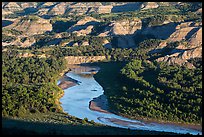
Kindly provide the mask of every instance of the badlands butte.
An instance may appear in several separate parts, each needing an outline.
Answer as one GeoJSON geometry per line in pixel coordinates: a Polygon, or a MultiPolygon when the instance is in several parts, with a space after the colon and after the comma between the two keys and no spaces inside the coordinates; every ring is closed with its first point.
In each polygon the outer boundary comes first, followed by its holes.
{"type": "MultiPolygon", "coordinates": [[[[20,57],[38,56],[43,57],[48,57],[53,47],[60,47],[60,49],[83,48],[92,48],[94,44],[90,42],[92,38],[100,38],[99,44],[105,49],[111,49],[124,48],[132,49],[139,48],[140,43],[146,40],[153,39],[159,40],[158,44],[148,48],[149,61],[166,62],[169,64],[174,64],[185,65],[190,68],[194,68],[196,64],[191,62],[194,60],[202,60],[202,3],[197,2],[193,3],[177,2],[2,2],[2,41],[3,51],[7,51],[10,45],[18,48],[17,53],[20,57]],[[34,47],[38,54],[30,52],[28,51],[34,47]]],[[[70,61],[71,64],[96,61],[104,59],[104,56],[96,57],[92,60],[86,61],[86,54],[77,54],[76,56],[83,56],[77,61],[70,61]]],[[[63,54],[63,56],[70,56],[70,54],[63,54]]],[[[107,55],[106,58],[112,58],[107,55]]],[[[87,55],[90,56],[97,56],[95,55],[87,55]]]]}

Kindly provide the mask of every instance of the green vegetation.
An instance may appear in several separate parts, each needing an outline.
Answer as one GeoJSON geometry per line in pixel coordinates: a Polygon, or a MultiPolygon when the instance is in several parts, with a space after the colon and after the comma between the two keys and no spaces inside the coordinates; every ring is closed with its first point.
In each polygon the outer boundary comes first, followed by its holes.
{"type": "MultiPolygon", "coordinates": [[[[88,15],[101,21],[95,25],[91,34],[86,36],[78,36],[65,31],[86,15],[68,14],[53,16],[55,17],[48,16],[53,27],[53,31],[38,35],[33,35],[36,42],[33,46],[26,48],[10,45],[3,47],[4,51],[2,56],[3,60],[2,65],[2,99],[3,133],[8,134],[99,134],[164,134],[160,132],[134,131],[123,129],[113,128],[97,124],[93,120],[89,121],[87,118],[81,119],[76,118],[62,112],[59,103],[59,97],[63,94],[63,90],[56,85],[59,75],[66,67],[65,56],[106,56],[109,62],[99,63],[92,63],[102,68],[95,76],[96,80],[102,85],[109,102],[109,109],[115,113],[123,115],[132,118],[137,118],[148,119],[158,121],[166,121],[201,125],[202,119],[202,58],[196,58],[187,60],[197,68],[189,69],[185,67],[176,66],[170,66],[164,63],[157,63],[153,61],[160,57],[167,55],[183,41],[168,43],[163,49],[157,49],[162,40],[156,39],[150,35],[144,35],[137,33],[134,38],[138,47],[121,49],[117,47],[117,37],[112,36],[102,37],[97,36],[109,25],[111,21],[131,20],[137,18],[142,20],[142,27],[151,27],[161,25],[166,21],[179,23],[189,21],[202,22],[202,14],[194,12],[203,7],[201,2],[186,2],[181,4],[177,4],[173,6],[159,6],[158,8],[125,12],[100,14],[92,13],[88,15]],[[45,54],[50,56],[50,58],[40,58],[36,57],[18,58],[19,53],[31,53],[35,55],[45,54]],[[103,44],[106,39],[111,43],[113,48],[106,49],[103,44]],[[56,39],[56,33],[60,33],[61,37],[56,39]],[[150,52],[155,49],[161,52],[150,52]],[[84,42],[88,42],[88,46],[83,45],[84,42]],[[73,46],[75,42],[77,46],[73,46]]],[[[12,42],[16,40],[16,36],[22,35],[22,31],[18,30],[2,28],[2,42],[12,42]]],[[[25,11],[17,11],[12,14],[4,15],[5,18],[15,18],[25,15],[25,11]]],[[[23,16],[20,21],[27,20],[36,21],[40,18],[35,15],[23,16]]],[[[20,41],[25,43],[26,37],[21,37],[20,41]]],[[[106,5],[109,4],[105,2],[102,4],[106,5]]]]}
{"type": "MultiPolygon", "coordinates": [[[[57,96],[63,92],[57,87],[55,79],[57,79],[58,74],[64,67],[63,59],[59,58],[52,57],[48,59],[40,58],[16,58],[15,55],[15,50],[7,52],[3,52],[3,56],[2,81],[3,81],[2,88],[2,114],[3,118],[2,125],[2,131],[4,135],[11,134],[29,134],[36,135],[40,134],[63,135],[71,135],[75,134],[79,135],[86,134],[90,135],[91,134],[111,134],[115,135],[124,134],[132,135],[143,134],[175,134],[173,133],[146,131],[135,130],[121,129],[102,125],[95,123],[92,119],[91,121],[86,118],[82,119],[77,118],[61,112],[56,103],[57,96]],[[9,53],[10,52],[14,56],[10,56],[9,53]]],[[[111,64],[114,65],[115,63],[111,64]]]]}
{"type": "Polygon", "coordinates": [[[96,80],[102,85],[108,98],[110,110],[113,110],[113,112],[133,118],[145,118],[145,119],[169,121],[187,123],[201,124],[202,118],[201,108],[202,102],[202,67],[198,68],[192,70],[184,67],[174,66],[169,66],[164,63],[153,63],[148,61],[134,60],[125,65],[120,63],[111,63],[107,64],[103,63],[97,64],[101,69],[95,76],[96,80]]]}
{"type": "Polygon", "coordinates": [[[60,72],[66,68],[66,63],[62,58],[58,58],[52,57],[47,59],[43,58],[35,58],[37,57],[29,58],[16,58],[14,52],[11,57],[8,52],[3,52],[2,77],[2,116],[21,116],[25,112],[30,111],[31,113],[40,112],[44,113],[48,111],[54,112],[61,111],[56,101],[63,92],[56,84],[56,79],[60,76],[58,76],[60,72]]]}
{"type": "Polygon", "coordinates": [[[202,65],[202,58],[193,58],[188,61],[193,64],[193,65],[197,67],[201,67],[202,65]]]}
{"type": "MultiPolygon", "coordinates": [[[[25,112],[27,113],[25,113],[19,117],[14,117],[8,116],[3,118],[6,119],[20,120],[26,122],[39,122],[43,123],[60,124],[65,124],[74,125],[78,125],[82,124],[82,121],[84,120],[75,117],[63,112],[52,112],[48,111],[45,113],[38,112],[34,113],[25,112]]],[[[90,125],[101,126],[103,125],[93,122],[92,122],[87,119],[85,124],[83,125],[90,125]]]]}
{"type": "Polygon", "coordinates": [[[162,25],[164,21],[166,21],[168,19],[167,16],[157,15],[156,16],[152,16],[147,18],[146,17],[144,21],[143,19],[144,25],[142,25],[146,27],[151,26],[155,26],[162,25]]]}
{"type": "Polygon", "coordinates": [[[185,3],[178,5],[176,5],[176,8],[180,10],[185,13],[185,12],[189,12],[189,11],[193,12],[198,10],[198,9],[202,8],[202,3],[200,2],[185,2],[185,3]]]}

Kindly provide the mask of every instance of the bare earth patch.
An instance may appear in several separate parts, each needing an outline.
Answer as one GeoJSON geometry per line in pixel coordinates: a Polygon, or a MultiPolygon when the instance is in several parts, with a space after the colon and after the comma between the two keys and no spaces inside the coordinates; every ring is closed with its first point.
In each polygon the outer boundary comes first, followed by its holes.
{"type": "Polygon", "coordinates": [[[58,86],[63,89],[63,90],[76,85],[80,82],[78,81],[73,79],[65,75],[59,80],[60,82],[60,84],[58,86]]]}
{"type": "Polygon", "coordinates": [[[89,102],[89,108],[92,110],[101,112],[106,113],[112,113],[108,111],[108,106],[107,99],[105,95],[102,95],[100,96],[96,98],[95,98],[89,102]]]}

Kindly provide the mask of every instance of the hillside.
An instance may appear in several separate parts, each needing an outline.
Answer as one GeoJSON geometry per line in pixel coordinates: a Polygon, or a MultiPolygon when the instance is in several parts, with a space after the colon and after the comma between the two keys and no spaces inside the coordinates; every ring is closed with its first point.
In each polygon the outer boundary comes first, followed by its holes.
{"type": "MultiPolygon", "coordinates": [[[[97,82],[101,85],[108,100],[108,106],[112,111],[115,114],[129,118],[153,121],[179,124],[196,128],[200,130],[202,118],[201,116],[202,90],[202,2],[2,2],[2,56],[3,60],[2,71],[2,115],[5,119],[9,118],[32,122],[34,121],[47,123],[48,122],[62,124],[73,124],[82,130],[80,134],[86,134],[87,125],[91,128],[87,131],[98,130],[94,121],[89,121],[86,119],[79,119],[63,112],[59,100],[64,94],[64,90],[70,86],[66,85],[76,85],[69,81],[65,81],[62,89],[57,85],[58,81],[64,73],[68,73],[71,69],[69,65],[86,63],[98,66],[102,68],[95,76],[97,82]]],[[[116,130],[111,132],[112,128],[100,125],[105,130],[101,129],[99,134],[105,134],[105,132],[112,134],[117,134],[116,130]]],[[[127,130],[123,131],[119,129],[119,134],[147,134],[139,131],[134,132],[127,130]]],[[[64,134],[73,129],[73,133],[77,133],[76,128],[62,127],[67,130],[64,134]]],[[[5,126],[10,122],[22,123],[19,121],[15,121],[5,120],[5,126]]],[[[16,132],[14,128],[5,127],[6,135],[10,129],[16,132]]],[[[150,132],[153,134],[160,134],[156,132],[150,132]]]]}
{"type": "MultiPolygon", "coordinates": [[[[166,47],[168,43],[180,41],[182,43],[177,47],[165,55],[155,60],[158,61],[165,61],[171,64],[175,64],[191,66],[193,64],[186,63],[190,59],[201,58],[202,54],[202,23],[201,19],[202,13],[201,14],[202,6],[198,3],[193,3],[159,2],[135,2],[123,3],[109,2],[111,3],[91,2],[78,3],[72,2],[43,2],[39,3],[33,2],[28,4],[23,2],[7,2],[9,3],[2,2],[3,17],[6,20],[15,20],[3,28],[7,30],[20,31],[20,35],[9,34],[3,31],[4,36],[3,45],[4,46],[11,44],[23,47],[28,47],[32,45],[39,45],[39,43],[48,43],[45,45],[58,45],[64,41],[68,41],[63,46],[67,44],[76,46],[83,45],[88,45],[90,44],[89,40],[80,41],[72,40],[66,40],[67,38],[62,36],[62,33],[67,35],[74,34],[78,37],[83,36],[89,36],[106,37],[106,42],[103,44],[105,48],[136,48],[140,42],[146,39],[159,39],[163,40],[157,48],[162,49],[166,47]],[[184,11],[182,8],[192,8],[192,12],[184,11]],[[49,38],[44,39],[45,35],[49,38]],[[156,14],[155,18],[152,14],[156,14]],[[60,37],[54,37],[58,35],[60,37]]],[[[153,52],[157,52],[156,48],[153,52]]]]}

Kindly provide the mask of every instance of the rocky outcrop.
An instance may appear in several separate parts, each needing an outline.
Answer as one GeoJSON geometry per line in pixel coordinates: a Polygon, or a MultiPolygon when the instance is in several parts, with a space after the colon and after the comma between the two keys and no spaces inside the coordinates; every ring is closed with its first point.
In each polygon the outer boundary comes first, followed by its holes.
{"type": "Polygon", "coordinates": [[[89,46],[89,42],[87,41],[83,41],[81,45],[82,46],[89,46]]]}
{"type": "Polygon", "coordinates": [[[106,36],[110,36],[125,35],[131,35],[135,33],[136,31],[141,29],[142,27],[142,22],[141,20],[137,18],[132,18],[134,19],[126,19],[118,21],[115,21],[111,23],[107,26],[105,28],[98,36],[102,36],[102,37],[106,36]]]}
{"type": "Polygon", "coordinates": [[[196,13],[198,14],[202,14],[202,8],[201,8],[197,10],[196,13]]]}
{"type": "Polygon", "coordinates": [[[112,48],[111,42],[109,42],[106,38],[103,42],[103,46],[106,48],[112,48]]]}
{"type": "Polygon", "coordinates": [[[73,3],[69,5],[69,9],[66,11],[70,14],[74,14],[81,15],[93,12],[96,12],[99,7],[102,6],[104,6],[99,2],[85,2],[81,3],[73,3]]]}
{"type": "Polygon", "coordinates": [[[95,62],[102,61],[106,59],[106,56],[66,56],[65,59],[67,60],[68,64],[77,64],[86,63],[95,62]]]}
{"type": "Polygon", "coordinates": [[[91,17],[86,17],[80,20],[74,25],[70,27],[70,28],[66,31],[72,33],[76,33],[77,35],[77,36],[90,34],[91,33],[94,26],[95,25],[99,22],[98,20],[91,17]]]}
{"type": "Polygon", "coordinates": [[[24,57],[29,57],[36,56],[34,54],[30,53],[19,53],[18,57],[21,57],[19,58],[24,57]]]}
{"type": "Polygon", "coordinates": [[[202,58],[202,45],[199,46],[191,49],[189,49],[185,46],[179,45],[181,46],[179,46],[173,51],[175,51],[177,50],[182,52],[176,52],[173,54],[158,58],[156,61],[160,62],[164,62],[163,61],[168,63],[169,64],[177,64],[182,66],[183,65],[184,65],[190,68],[194,68],[193,64],[188,62],[189,59],[196,58],[202,58]],[[181,51],[181,49],[182,49],[184,50],[181,51]],[[179,48],[180,50],[178,50],[179,48]]]}
{"type": "Polygon", "coordinates": [[[57,4],[53,7],[51,7],[53,8],[49,10],[48,15],[63,15],[65,12],[67,8],[68,3],[64,2],[61,2],[57,4]]]}
{"type": "Polygon", "coordinates": [[[33,54],[31,53],[20,53],[19,52],[18,57],[22,58],[23,57],[31,57],[35,56],[41,58],[46,58],[51,56],[49,55],[44,54],[38,55],[33,54]]]}
{"type": "Polygon", "coordinates": [[[20,8],[22,7],[18,5],[17,2],[8,2],[8,3],[4,5],[3,9],[7,12],[9,11],[12,12],[23,10],[23,8],[20,8]]]}
{"type": "MultiPolygon", "coordinates": [[[[117,41],[117,45],[115,45],[116,47],[127,48],[131,47],[135,47],[135,43],[134,36],[135,33],[142,28],[142,23],[140,19],[134,18],[132,19],[126,19],[118,21],[113,22],[108,25],[104,30],[103,32],[98,35],[99,36],[114,36],[117,41]]],[[[111,47],[109,44],[108,47],[111,47]]]]}
{"type": "Polygon", "coordinates": [[[41,8],[43,9],[39,9],[37,13],[39,16],[46,15],[48,14],[46,13],[50,10],[47,8],[41,8]]]}
{"type": "Polygon", "coordinates": [[[3,8],[2,10],[2,16],[9,14],[13,14],[12,13],[11,11],[5,11],[3,8]]]}
{"type": "Polygon", "coordinates": [[[197,46],[202,45],[202,28],[199,28],[198,31],[197,31],[188,39],[188,43],[189,45],[193,45],[197,46]]]}
{"type": "Polygon", "coordinates": [[[167,45],[167,43],[179,41],[180,43],[175,49],[168,53],[170,54],[165,56],[157,59],[158,62],[163,61],[168,63],[169,64],[173,64],[184,65],[190,68],[194,68],[193,64],[192,64],[187,60],[194,58],[201,58],[202,56],[202,23],[197,22],[197,23],[190,21],[192,22],[185,22],[177,25],[174,32],[169,36],[169,38],[159,44],[158,48],[165,48],[167,45]]]}
{"type": "MultiPolygon", "coordinates": [[[[113,37],[113,41],[104,40],[102,44],[107,48],[117,47],[126,48],[136,47],[140,41],[136,41],[141,38],[141,36],[154,38],[163,40],[155,51],[159,48],[161,49],[167,46],[167,43],[179,41],[181,43],[170,52],[165,54],[166,56],[156,59],[159,61],[165,61],[174,64],[188,64],[189,59],[197,57],[202,57],[202,22],[200,21],[179,22],[175,23],[172,17],[165,18],[159,25],[155,26],[149,23],[151,25],[142,24],[141,19],[136,18],[116,20],[108,23],[107,22],[103,22],[92,17],[86,16],[70,27],[65,28],[67,34],[75,33],[79,36],[94,35],[104,37],[113,37]]],[[[7,36],[14,36],[13,41],[6,43],[2,42],[3,46],[11,44],[23,47],[27,47],[30,46],[36,42],[33,35],[42,34],[48,31],[52,31],[52,26],[49,19],[42,19],[50,16],[48,15],[57,15],[72,14],[77,15],[93,13],[113,13],[157,8],[160,6],[172,6],[186,4],[182,2],[171,3],[165,2],[110,2],[106,3],[96,2],[44,2],[40,3],[34,2],[2,2],[2,14],[4,18],[8,18],[7,14],[15,13],[17,11],[27,10],[29,11],[33,9],[39,15],[47,15],[42,18],[34,16],[26,16],[12,20],[13,23],[2,27],[9,29],[15,34],[8,33],[8,34],[1,33],[7,36]],[[22,34],[18,36],[21,32],[16,32],[12,30],[16,30],[22,31],[22,34]]],[[[70,46],[88,46],[90,41],[77,41],[71,40],[62,42],[61,46],[69,45],[70,46]]],[[[46,44],[55,45],[61,42],[63,38],[69,37],[68,35],[64,36],[59,33],[51,36],[52,40],[50,41],[46,41],[46,44]]],[[[77,62],[87,62],[82,58],[74,58],[70,61],[77,62]]],[[[198,15],[202,15],[202,7],[194,12],[198,15]]],[[[107,15],[101,15],[103,16],[109,18],[107,15]]]]}
{"type": "MultiPolygon", "coordinates": [[[[86,35],[91,33],[94,26],[90,25],[86,27],[81,27],[80,30],[76,31],[73,31],[74,34],[75,32],[77,36],[82,36],[80,35],[85,36],[86,36],[86,35]]],[[[78,27],[77,26],[77,28],[78,28],[78,27]]]]}
{"type": "Polygon", "coordinates": [[[134,34],[136,30],[141,29],[141,20],[137,19],[133,19],[135,20],[127,20],[116,22],[113,26],[113,34],[118,35],[134,34]]]}
{"type": "Polygon", "coordinates": [[[22,3],[18,2],[20,6],[24,9],[29,8],[36,8],[38,4],[37,2],[24,2],[22,3]]]}
{"type": "Polygon", "coordinates": [[[201,23],[189,22],[184,22],[186,23],[182,23],[176,26],[175,30],[169,37],[166,41],[162,43],[162,47],[164,47],[167,45],[165,44],[169,42],[182,41],[186,41],[187,44],[186,44],[188,48],[192,48],[202,45],[202,25],[201,23]]]}
{"type": "Polygon", "coordinates": [[[142,10],[156,8],[160,7],[159,6],[156,2],[146,2],[142,4],[141,7],[142,10]]]}
{"type": "Polygon", "coordinates": [[[191,58],[201,58],[202,56],[202,46],[200,46],[198,47],[184,51],[181,55],[181,58],[185,60],[187,60],[191,58]]]}
{"type": "Polygon", "coordinates": [[[185,65],[183,66],[186,66],[191,69],[194,68],[195,68],[193,64],[188,62],[187,60],[182,60],[184,59],[177,57],[179,56],[170,55],[172,56],[167,56],[158,58],[156,61],[161,62],[165,62],[170,65],[172,65],[176,64],[181,66],[185,65]]]}
{"type": "Polygon", "coordinates": [[[117,21],[112,23],[107,27],[112,27],[109,29],[111,29],[110,31],[111,35],[121,35],[134,34],[137,30],[141,29],[142,25],[142,23],[140,19],[134,18],[130,20],[125,19],[120,21],[117,21]]]}
{"type": "Polygon", "coordinates": [[[172,23],[174,22],[162,25],[150,27],[145,28],[140,32],[144,35],[151,35],[158,39],[162,39],[164,40],[169,38],[176,30],[177,23],[172,23]]]}
{"type": "Polygon", "coordinates": [[[111,13],[111,11],[113,7],[112,5],[108,5],[104,6],[99,6],[97,10],[97,13],[101,14],[106,13],[111,13]]]}
{"type": "Polygon", "coordinates": [[[86,25],[88,23],[94,25],[95,22],[99,22],[100,21],[92,17],[87,16],[82,19],[78,21],[76,25],[86,25]]]}
{"type": "Polygon", "coordinates": [[[21,30],[23,33],[23,35],[30,36],[37,34],[42,34],[47,31],[51,31],[52,30],[52,26],[49,21],[49,20],[44,19],[36,16],[29,16],[25,17],[22,17],[21,19],[21,17],[15,20],[13,24],[8,26],[8,30],[10,28],[17,30],[21,30]]]}
{"type": "Polygon", "coordinates": [[[39,5],[39,8],[42,8],[40,9],[45,8],[49,8],[49,7],[54,5],[56,3],[52,2],[44,2],[43,4],[39,5]]]}
{"type": "Polygon", "coordinates": [[[187,34],[195,28],[193,27],[185,27],[187,28],[182,28],[177,30],[172,34],[168,40],[173,42],[174,41],[178,41],[185,40],[187,34]]]}
{"type": "MultiPolygon", "coordinates": [[[[75,15],[81,15],[93,13],[103,14],[104,13],[110,13],[125,12],[138,10],[143,9],[141,10],[147,9],[158,8],[159,6],[163,6],[176,5],[174,4],[169,4],[169,2],[109,2],[105,4],[103,3],[105,2],[40,2],[42,3],[34,2],[4,2],[3,1],[2,6],[4,10],[13,12],[23,10],[27,8],[34,8],[42,15],[46,14],[53,15],[62,15],[66,14],[75,15]]],[[[201,14],[201,11],[198,11],[199,14],[201,14]]]]}
{"type": "Polygon", "coordinates": [[[36,41],[34,37],[28,37],[24,39],[26,39],[23,43],[22,41],[21,47],[28,47],[35,43],[36,41]]]}

